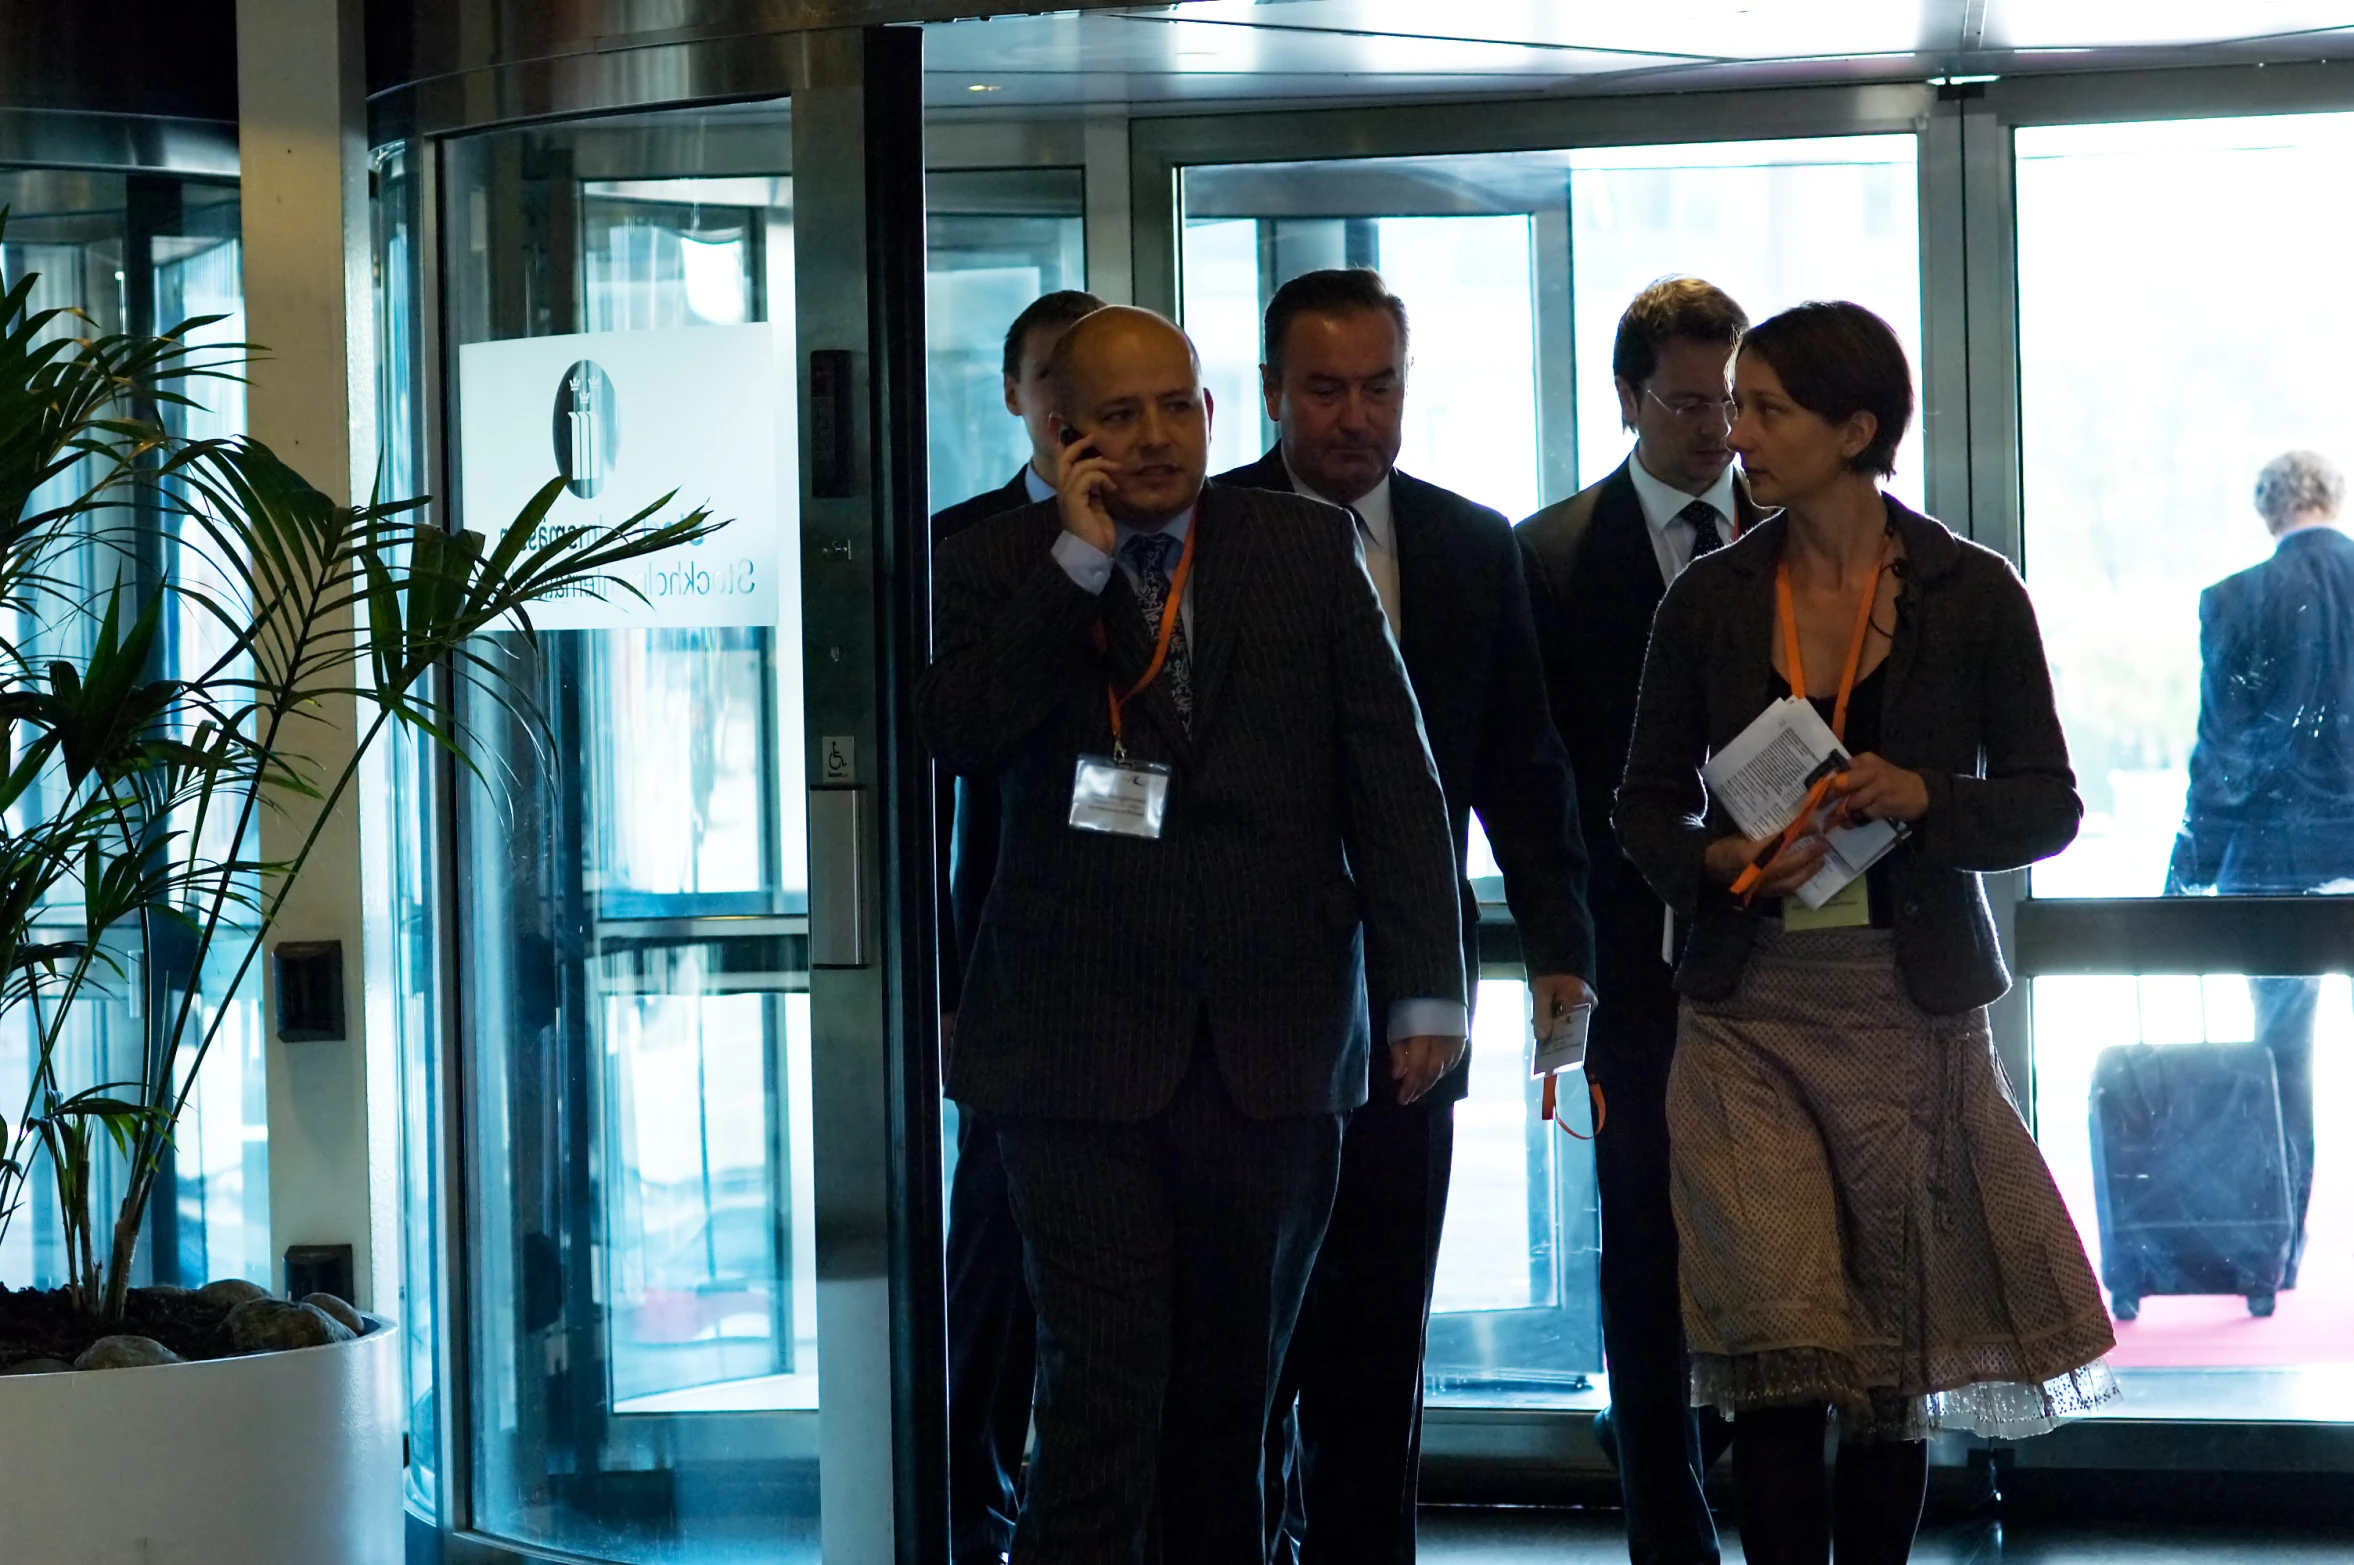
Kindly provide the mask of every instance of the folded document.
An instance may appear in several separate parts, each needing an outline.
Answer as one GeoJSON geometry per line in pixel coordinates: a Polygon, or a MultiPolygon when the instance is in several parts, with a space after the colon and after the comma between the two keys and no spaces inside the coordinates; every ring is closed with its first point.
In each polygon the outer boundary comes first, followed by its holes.
{"type": "MultiPolygon", "coordinates": [[[[1752,724],[1702,767],[1703,780],[1744,834],[1754,839],[1782,832],[1799,813],[1816,778],[1848,767],[1850,758],[1812,703],[1796,696],[1769,705],[1752,724]]],[[[1833,828],[1822,834],[1829,851],[1816,873],[1795,894],[1809,909],[1819,909],[1902,840],[1906,830],[1900,823],[1876,820],[1833,828]]],[[[1839,803],[1835,794],[1816,807],[1818,818],[1830,815],[1839,803]]]]}

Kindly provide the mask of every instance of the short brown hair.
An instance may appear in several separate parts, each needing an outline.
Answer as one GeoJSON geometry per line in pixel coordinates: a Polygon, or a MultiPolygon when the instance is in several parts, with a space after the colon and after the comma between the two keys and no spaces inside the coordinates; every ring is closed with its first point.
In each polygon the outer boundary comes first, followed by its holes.
{"type": "Polygon", "coordinates": [[[1105,302],[1092,294],[1078,290],[1059,290],[1044,294],[1020,312],[1007,331],[1003,352],[1003,375],[1010,380],[1019,380],[1022,369],[1022,359],[1027,337],[1034,329],[1052,327],[1066,328],[1104,306],[1105,302]]]}
{"type": "Polygon", "coordinates": [[[1409,334],[1407,316],[1402,300],[1388,290],[1379,273],[1369,267],[1309,271],[1291,279],[1276,290],[1267,307],[1264,320],[1264,351],[1266,366],[1280,377],[1285,343],[1291,323],[1302,314],[1338,315],[1367,310],[1388,313],[1397,328],[1402,352],[1407,345],[1409,334]]]}
{"type": "Polygon", "coordinates": [[[1613,376],[1639,387],[1655,373],[1661,344],[1679,338],[1724,346],[1729,357],[1750,326],[1745,312],[1728,294],[1699,278],[1668,275],[1645,287],[1627,307],[1618,324],[1612,356],[1613,376]]]}
{"type": "Polygon", "coordinates": [[[1910,364],[1893,329],[1878,315],[1850,301],[1817,302],[1792,307],[1750,330],[1740,347],[1744,354],[1754,353],[1773,369],[1791,400],[1831,422],[1842,421],[1861,411],[1875,417],[1876,429],[1871,442],[1849,462],[1850,470],[1888,476],[1894,472],[1894,455],[1915,410],[1910,364]]]}

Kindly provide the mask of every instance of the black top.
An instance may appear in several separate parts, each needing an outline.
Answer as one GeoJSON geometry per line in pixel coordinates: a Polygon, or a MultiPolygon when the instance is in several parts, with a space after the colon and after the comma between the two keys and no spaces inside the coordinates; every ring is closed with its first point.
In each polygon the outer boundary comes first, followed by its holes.
{"type": "MultiPolygon", "coordinates": [[[[2031,601],[2008,562],[1891,500],[1886,507],[1905,548],[1893,639],[1885,665],[1880,754],[1924,777],[1929,810],[1885,861],[1897,961],[1913,1001],[1932,1014],[1962,1013],[1999,997],[2010,981],[1977,874],[2017,868],[2062,850],[2075,836],[2082,813],[2031,601]]],[[[1690,929],[1676,979],[1683,994],[1721,1000],[1737,988],[1759,921],[1704,872],[1708,844],[1736,828],[1706,794],[1699,767],[1752,723],[1768,699],[1775,620],[1774,572],[1788,523],[1777,516],[1682,572],[1661,603],[1646,665],[1631,754],[1614,817],[1629,856],[1690,929]]]]}

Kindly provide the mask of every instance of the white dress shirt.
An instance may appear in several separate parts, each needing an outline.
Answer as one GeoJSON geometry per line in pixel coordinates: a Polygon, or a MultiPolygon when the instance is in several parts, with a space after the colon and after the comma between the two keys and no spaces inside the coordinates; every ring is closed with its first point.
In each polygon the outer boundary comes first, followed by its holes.
{"type": "MultiPolygon", "coordinates": [[[[1467,1007],[1439,997],[1394,1000],[1387,1015],[1387,1036],[1391,1042],[1417,1036],[1469,1036],[1467,1007]]],[[[1066,529],[1054,540],[1052,555],[1073,583],[1092,594],[1102,593],[1115,566],[1136,586],[1139,578],[1123,554],[1108,555],[1066,529]]],[[[1195,645],[1192,589],[1190,574],[1179,607],[1189,649],[1195,645]]],[[[1195,515],[1191,509],[1159,530],[1182,543],[1195,515]]],[[[1378,489],[1385,534],[1390,521],[1387,478],[1378,489]]],[[[1142,529],[1116,522],[1118,546],[1123,546],[1142,529]]],[[[1394,552],[1390,554],[1393,583],[1395,576],[1394,552]]]]}
{"type": "Polygon", "coordinates": [[[1671,582],[1691,561],[1697,532],[1691,522],[1680,519],[1679,513],[1696,499],[1707,503],[1718,513],[1720,535],[1730,544],[1735,532],[1735,477],[1730,462],[1706,491],[1696,494],[1681,491],[1651,474],[1637,454],[1630,454],[1627,466],[1647,521],[1654,552],[1665,581],[1671,582]]]}
{"type": "Polygon", "coordinates": [[[1026,492],[1031,503],[1041,503],[1055,498],[1058,492],[1050,480],[1042,476],[1034,464],[1025,464],[1022,474],[1026,492]]]}
{"type": "Polygon", "coordinates": [[[1285,468],[1296,493],[1356,513],[1368,571],[1375,587],[1393,638],[1402,639],[1401,596],[1389,473],[1375,487],[1349,506],[1324,496],[1302,481],[1285,460],[1285,468]]]}

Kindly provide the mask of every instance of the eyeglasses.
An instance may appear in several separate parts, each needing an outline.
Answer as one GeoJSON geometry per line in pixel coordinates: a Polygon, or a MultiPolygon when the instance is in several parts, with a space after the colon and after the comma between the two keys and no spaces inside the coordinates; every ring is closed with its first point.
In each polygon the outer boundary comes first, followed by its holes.
{"type": "Polygon", "coordinates": [[[1661,398],[1646,386],[1644,394],[1677,419],[1694,425],[1705,425],[1712,422],[1719,427],[1731,427],[1737,408],[1732,399],[1713,399],[1697,396],[1678,396],[1672,400],[1661,398]]]}

